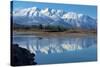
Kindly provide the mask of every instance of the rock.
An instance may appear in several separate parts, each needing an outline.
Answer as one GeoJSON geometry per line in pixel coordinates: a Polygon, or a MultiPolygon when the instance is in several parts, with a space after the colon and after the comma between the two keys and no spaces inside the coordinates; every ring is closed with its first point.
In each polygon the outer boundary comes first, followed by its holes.
{"type": "Polygon", "coordinates": [[[14,66],[19,66],[32,65],[36,65],[38,63],[34,62],[34,58],[35,54],[31,53],[29,53],[31,52],[26,49],[21,47],[20,48],[18,44],[12,44],[11,47],[11,65],[14,66]]]}

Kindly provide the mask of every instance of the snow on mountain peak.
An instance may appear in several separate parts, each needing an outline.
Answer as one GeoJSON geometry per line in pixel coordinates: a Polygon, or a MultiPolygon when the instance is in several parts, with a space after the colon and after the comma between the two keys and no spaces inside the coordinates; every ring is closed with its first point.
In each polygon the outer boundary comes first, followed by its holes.
{"type": "Polygon", "coordinates": [[[82,17],[84,15],[82,14],[78,14],[78,17],[82,17]]]}
{"type": "Polygon", "coordinates": [[[45,8],[44,11],[47,12],[51,9],[48,8],[45,8]]]}
{"type": "Polygon", "coordinates": [[[27,8],[21,9],[14,11],[13,12],[13,16],[33,16],[31,15],[38,11],[40,10],[36,7],[31,7],[33,8],[27,8]]]}
{"type": "MultiPolygon", "coordinates": [[[[22,22],[23,24],[24,20],[23,19],[23,23],[22,20],[21,19],[25,17],[25,21],[26,19],[27,21],[32,23],[33,25],[35,21],[36,23],[36,21],[39,22],[40,25],[41,21],[45,23],[46,25],[47,23],[50,24],[48,23],[53,24],[62,25],[63,24],[64,25],[66,23],[74,27],[83,28],[90,28],[88,29],[92,28],[96,28],[96,20],[91,17],[87,15],[81,14],[79,14],[75,12],[65,12],[62,10],[52,9],[48,8],[40,9],[36,7],[31,7],[33,8],[28,8],[22,9],[15,11],[13,11],[13,14],[14,20],[20,22],[18,21],[22,22]],[[17,16],[19,17],[16,17],[17,16]]],[[[66,26],[68,26],[67,24],[66,26]]]]}
{"type": "Polygon", "coordinates": [[[62,18],[67,19],[77,19],[78,18],[78,14],[74,12],[69,12],[65,14],[64,14],[62,18]]]}
{"type": "Polygon", "coordinates": [[[57,10],[53,9],[51,11],[52,14],[55,14],[57,10]]]}
{"type": "Polygon", "coordinates": [[[37,7],[32,7],[31,9],[35,10],[39,9],[37,7]]]}
{"type": "Polygon", "coordinates": [[[57,10],[57,11],[56,15],[61,16],[63,16],[64,12],[63,10],[57,10]]]}
{"type": "Polygon", "coordinates": [[[50,9],[48,8],[44,8],[46,9],[41,9],[40,13],[45,14],[43,15],[49,16],[50,14],[50,9]]]}

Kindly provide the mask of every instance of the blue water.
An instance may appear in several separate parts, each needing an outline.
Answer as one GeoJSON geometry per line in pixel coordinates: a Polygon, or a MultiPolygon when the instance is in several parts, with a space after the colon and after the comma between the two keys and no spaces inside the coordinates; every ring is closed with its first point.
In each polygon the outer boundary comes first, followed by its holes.
{"type": "Polygon", "coordinates": [[[69,36],[55,37],[43,36],[27,35],[14,35],[13,38],[13,43],[16,43],[21,44],[19,46],[27,49],[31,51],[29,52],[35,53],[35,61],[39,64],[47,64],[62,63],[76,62],[87,61],[96,61],[97,59],[97,40],[96,36],[90,35],[91,36],[86,35],[88,36],[69,36]]]}

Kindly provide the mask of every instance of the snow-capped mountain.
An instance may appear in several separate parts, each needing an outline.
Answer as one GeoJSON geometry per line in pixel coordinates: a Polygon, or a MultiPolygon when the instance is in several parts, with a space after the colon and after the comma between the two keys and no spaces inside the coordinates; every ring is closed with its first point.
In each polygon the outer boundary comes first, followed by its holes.
{"type": "Polygon", "coordinates": [[[97,25],[96,19],[93,18],[89,16],[83,14],[79,14],[74,12],[66,12],[62,10],[51,9],[47,8],[43,9],[40,9],[36,7],[31,7],[33,8],[27,8],[14,11],[13,12],[13,22],[16,23],[26,25],[42,24],[47,25],[58,25],[63,26],[67,28],[67,27],[70,28],[81,28],[84,29],[82,28],[91,29],[96,29],[97,25]]]}

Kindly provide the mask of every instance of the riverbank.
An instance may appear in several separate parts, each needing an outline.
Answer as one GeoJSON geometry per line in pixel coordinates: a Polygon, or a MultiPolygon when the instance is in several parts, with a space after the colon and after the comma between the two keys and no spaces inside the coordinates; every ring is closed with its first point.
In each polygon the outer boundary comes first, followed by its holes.
{"type": "Polygon", "coordinates": [[[60,32],[47,32],[49,31],[45,32],[40,30],[39,31],[35,31],[27,30],[28,31],[24,30],[13,30],[13,34],[17,35],[15,34],[26,35],[30,35],[43,36],[51,36],[49,37],[53,36],[58,37],[62,36],[60,37],[65,36],[97,36],[97,33],[85,32],[66,32],[68,31],[60,32]]]}

